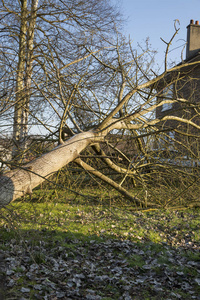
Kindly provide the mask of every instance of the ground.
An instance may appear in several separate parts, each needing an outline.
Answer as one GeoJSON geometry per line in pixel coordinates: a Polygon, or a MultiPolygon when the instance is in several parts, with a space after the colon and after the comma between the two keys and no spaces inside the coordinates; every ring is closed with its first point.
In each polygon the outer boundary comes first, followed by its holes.
{"type": "Polygon", "coordinates": [[[115,300],[122,299],[200,299],[200,209],[148,210],[144,211],[134,210],[127,206],[109,205],[74,202],[69,201],[64,203],[46,202],[37,203],[24,201],[14,203],[1,211],[0,250],[1,266],[1,299],[44,299],[48,300],[65,299],[115,300]]]}

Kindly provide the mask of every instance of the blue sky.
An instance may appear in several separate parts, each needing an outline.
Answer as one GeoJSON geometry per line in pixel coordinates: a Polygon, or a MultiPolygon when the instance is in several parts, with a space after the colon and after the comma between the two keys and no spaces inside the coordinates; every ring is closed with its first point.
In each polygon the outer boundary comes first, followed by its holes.
{"type": "MultiPolygon", "coordinates": [[[[124,27],[124,33],[128,36],[130,36],[133,41],[133,45],[137,46],[137,43],[142,43],[149,36],[152,48],[158,51],[157,58],[157,62],[160,66],[163,65],[163,59],[166,46],[161,40],[160,37],[167,41],[169,41],[174,32],[174,20],[177,19],[180,21],[180,30],[173,43],[171,49],[174,49],[182,45],[186,42],[187,26],[190,22],[190,19],[199,20],[200,22],[200,0],[111,0],[118,5],[125,19],[127,20],[124,27]]],[[[176,61],[177,63],[181,61],[181,52],[182,48],[180,48],[170,52],[169,57],[171,61],[176,61]]],[[[183,57],[185,60],[185,51],[183,57]]]]}

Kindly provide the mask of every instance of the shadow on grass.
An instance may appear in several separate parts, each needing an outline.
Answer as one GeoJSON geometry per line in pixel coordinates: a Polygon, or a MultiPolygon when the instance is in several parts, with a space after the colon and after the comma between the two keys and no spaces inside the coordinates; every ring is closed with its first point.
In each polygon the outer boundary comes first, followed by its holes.
{"type": "Polygon", "coordinates": [[[198,256],[191,258],[189,252],[170,246],[165,243],[157,243],[138,237],[138,241],[131,241],[120,237],[114,239],[108,234],[99,235],[57,230],[21,230],[9,230],[3,227],[0,231],[0,249],[4,256],[5,267],[2,273],[4,277],[4,299],[58,299],[137,299],[178,299],[190,299],[191,295],[196,300],[200,292],[198,277],[199,260],[198,256]]]}
{"type": "MultiPolygon", "coordinates": [[[[73,203],[71,198],[66,194],[61,197],[62,202],[48,202],[41,195],[41,202],[23,202],[17,201],[1,210],[0,228],[0,253],[5,266],[1,273],[5,279],[4,289],[7,299],[89,299],[99,300],[128,299],[191,299],[197,299],[200,292],[199,236],[199,211],[161,211],[135,212],[128,210],[128,206],[119,206],[115,201],[94,203],[77,201],[73,203]]],[[[53,199],[56,195],[51,193],[49,197],[53,199]]],[[[61,199],[58,194],[56,201],[61,199]]]]}

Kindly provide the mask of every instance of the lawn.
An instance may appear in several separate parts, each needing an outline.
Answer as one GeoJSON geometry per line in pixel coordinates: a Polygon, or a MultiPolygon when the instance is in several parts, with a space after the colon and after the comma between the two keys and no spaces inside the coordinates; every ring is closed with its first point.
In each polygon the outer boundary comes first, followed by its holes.
{"type": "Polygon", "coordinates": [[[200,209],[152,210],[137,210],[127,202],[112,195],[105,195],[87,199],[57,191],[51,190],[44,194],[37,190],[31,199],[26,198],[22,201],[15,201],[7,207],[1,210],[0,251],[1,265],[1,297],[6,299],[92,299],[96,300],[121,299],[200,299],[200,209]]]}

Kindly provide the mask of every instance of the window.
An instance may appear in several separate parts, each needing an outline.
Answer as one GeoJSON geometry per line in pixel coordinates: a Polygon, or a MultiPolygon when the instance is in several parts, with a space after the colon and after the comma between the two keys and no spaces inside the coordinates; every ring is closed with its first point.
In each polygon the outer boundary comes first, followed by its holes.
{"type": "MultiPolygon", "coordinates": [[[[173,99],[174,93],[173,89],[173,85],[171,85],[168,87],[163,89],[163,100],[168,100],[173,99]]],[[[172,109],[173,105],[172,103],[165,103],[162,105],[161,112],[162,112],[172,109]]]]}
{"type": "Polygon", "coordinates": [[[174,145],[175,133],[174,131],[169,131],[169,132],[161,134],[158,140],[158,147],[163,149],[167,149],[171,151],[172,150],[174,149],[174,145]]]}
{"type": "Polygon", "coordinates": [[[170,139],[174,139],[175,137],[175,132],[174,131],[170,131],[168,134],[170,139]]]}

